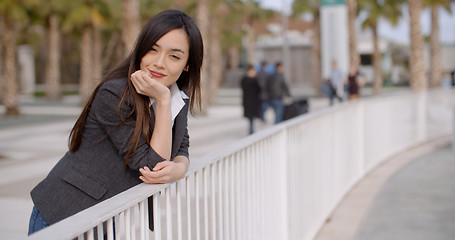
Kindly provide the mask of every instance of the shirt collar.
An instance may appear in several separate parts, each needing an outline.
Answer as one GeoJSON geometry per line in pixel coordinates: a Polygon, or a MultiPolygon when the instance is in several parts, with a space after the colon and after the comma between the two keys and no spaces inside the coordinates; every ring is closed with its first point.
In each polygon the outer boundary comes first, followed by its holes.
{"type": "MultiPolygon", "coordinates": [[[[175,118],[181,110],[184,107],[185,103],[183,99],[189,99],[189,97],[182,91],[181,91],[176,83],[175,83],[170,86],[171,95],[171,104],[172,122],[174,123],[175,118]]],[[[154,110],[156,111],[156,103],[154,99],[150,97],[150,105],[152,105],[154,110]]]]}

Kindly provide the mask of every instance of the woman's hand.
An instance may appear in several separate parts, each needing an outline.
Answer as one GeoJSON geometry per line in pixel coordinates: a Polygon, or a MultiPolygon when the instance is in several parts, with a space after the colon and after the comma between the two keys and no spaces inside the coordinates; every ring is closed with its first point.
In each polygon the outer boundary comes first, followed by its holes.
{"type": "Polygon", "coordinates": [[[170,99],[170,89],[158,81],[154,79],[147,73],[141,70],[138,70],[131,75],[131,80],[136,90],[140,94],[145,95],[151,97],[155,99],[155,101],[159,102],[164,99],[170,99]]]}
{"type": "Polygon", "coordinates": [[[182,179],[185,175],[189,164],[189,160],[185,157],[181,156],[177,156],[173,161],[164,161],[160,162],[151,170],[146,166],[138,170],[143,175],[139,177],[143,182],[151,184],[167,183],[176,181],[182,179]]]}

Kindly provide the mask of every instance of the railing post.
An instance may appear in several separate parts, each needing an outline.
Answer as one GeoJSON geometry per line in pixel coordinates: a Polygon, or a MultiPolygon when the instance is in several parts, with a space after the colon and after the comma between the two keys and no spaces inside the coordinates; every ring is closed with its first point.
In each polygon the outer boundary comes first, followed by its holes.
{"type": "Polygon", "coordinates": [[[280,160],[278,166],[279,170],[279,174],[278,178],[279,184],[278,195],[281,209],[280,214],[280,230],[281,234],[280,235],[281,239],[289,239],[288,221],[289,217],[288,210],[289,212],[288,195],[289,197],[288,188],[288,173],[289,175],[288,168],[289,160],[287,146],[288,146],[287,139],[288,138],[287,133],[288,128],[283,128],[280,133],[279,141],[278,146],[278,151],[280,160]]]}
{"type": "Polygon", "coordinates": [[[453,111],[452,127],[452,133],[453,131],[452,136],[453,134],[452,139],[452,150],[455,151],[455,108],[454,106],[453,111]]]}

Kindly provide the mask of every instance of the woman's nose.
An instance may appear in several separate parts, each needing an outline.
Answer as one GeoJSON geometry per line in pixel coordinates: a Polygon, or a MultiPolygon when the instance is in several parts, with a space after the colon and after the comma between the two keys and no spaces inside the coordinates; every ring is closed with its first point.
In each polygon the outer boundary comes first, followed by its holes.
{"type": "Polygon", "coordinates": [[[155,63],[154,63],[156,67],[163,67],[164,65],[165,55],[164,53],[160,53],[155,60],[155,63]]]}

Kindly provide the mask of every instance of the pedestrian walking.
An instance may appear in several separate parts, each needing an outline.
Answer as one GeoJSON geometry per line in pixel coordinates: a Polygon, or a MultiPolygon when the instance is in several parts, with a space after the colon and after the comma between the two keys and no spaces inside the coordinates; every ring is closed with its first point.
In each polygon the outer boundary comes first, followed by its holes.
{"type": "Polygon", "coordinates": [[[261,91],[259,83],[257,77],[257,73],[253,65],[248,65],[247,71],[241,80],[242,94],[242,101],[244,112],[244,116],[248,119],[250,124],[249,127],[249,134],[252,134],[254,131],[254,118],[260,118],[261,104],[260,97],[261,91]]]}
{"type": "Polygon", "coordinates": [[[173,182],[185,176],[189,163],[188,155],[189,137],[187,127],[187,114],[200,105],[200,73],[203,57],[203,44],[200,32],[194,21],[185,13],[175,10],[165,10],[149,20],[138,37],[135,47],[127,58],[103,77],[102,82],[97,86],[74,126],[69,137],[69,150],[52,169],[46,178],[30,192],[34,205],[29,227],[30,234],[79,212],[143,182],[151,184],[173,182]]]}
{"type": "Polygon", "coordinates": [[[261,100],[260,107],[260,116],[261,120],[265,121],[265,119],[264,115],[269,106],[268,103],[267,89],[266,84],[267,86],[267,80],[269,76],[267,72],[267,62],[263,61],[261,65],[260,71],[257,73],[257,77],[260,88],[260,102],[261,100]]]}
{"type": "Polygon", "coordinates": [[[275,115],[275,125],[283,120],[284,108],[283,97],[290,97],[290,93],[283,74],[284,68],[280,62],[275,64],[276,72],[268,78],[267,83],[267,87],[268,101],[270,106],[274,109],[275,115]]]}

